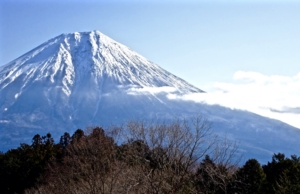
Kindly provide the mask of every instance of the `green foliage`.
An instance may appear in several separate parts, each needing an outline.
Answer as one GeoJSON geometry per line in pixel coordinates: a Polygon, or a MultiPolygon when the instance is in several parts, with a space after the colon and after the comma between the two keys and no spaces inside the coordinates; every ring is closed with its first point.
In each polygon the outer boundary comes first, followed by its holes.
{"type": "Polygon", "coordinates": [[[6,154],[1,154],[0,161],[0,176],[1,174],[0,180],[1,182],[0,193],[21,193],[27,188],[31,187],[37,183],[37,178],[44,172],[46,168],[46,164],[52,157],[56,157],[60,151],[60,146],[54,144],[54,141],[49,132],[47,135],[42,137],[38,134],[33,137],[31,145],[26,144],[22,144],[16,149],[12,149],[5,153],[6,154]]]}
{"type": "Polygon", "coordinates": [[[256,194],[261,193],[261,190],[263,186],[266,176],[259,162],[255,159],[249,159],[245,164],[244,166],[239,169],[236,173],[236,186],[235,184],[236,191],[240,191],[242,193],[256,194]]]}
{"type": "Polygon", "coordinates": [[[291,158],[286,158],[284,154],[280,153],[276,154],[274,154],[272,158],[272,162],[268,162],[268,164],[263,166],[264,171],[267,176],[266,180],[265,189],[265,193],[300,193],[300,157],[295,156],[297,155],[292,155],[291,158]]]}

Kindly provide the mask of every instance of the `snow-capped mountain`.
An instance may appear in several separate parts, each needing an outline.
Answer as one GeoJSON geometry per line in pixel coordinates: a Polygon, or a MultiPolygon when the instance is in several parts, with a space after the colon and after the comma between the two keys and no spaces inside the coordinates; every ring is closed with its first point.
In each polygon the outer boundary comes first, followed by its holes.
{"type": "Polygon", "coordinates": [[[30,83],[41,81],[53,83],[58,82],[62,88],[63,93],[67,96],[71,95],[75,85],[83,82],[89,76],[94,83],[100,88],[103,80],[108,79],[115,85],[132,85],[140,88],[145,87],[157,87],[166,86],[173,87],[183,92],[202,92],[201,90],[189,84],[183,80],[164,70],[155,64],[123,45],[111,39],[98,31],[94,31],[87,33],[80,33],[76,32],[71,34],[63,34],[50,40],[10,63],[2,68],[0,81],[1,89],[5,89],[10,84],[22,78],[24,82],[21,89],[26,89],[30,83]]]}
{"type": "Polygon", "coordinates": [[[240,141],[240,148],[244,151],[246,156],[259,158],[267,161],[274,152],[283,152],[289,154],[299,154],[300,143],[297,141],[300,137],[300,130],[278,121],[266,118],[244,111],[232,110],[219,106],[213,106],[187,101],[171,99],[169,95],[182,95],[190,93],[201,93],[204,92],[156,65],[127,47],[111,39],[98,31],[91,32],[63,34],[50,40],[4,66],[0,66],[0,147],[2,151],[16,146],[21,142],[29,142],[35,133],[43,134],[50,132],[57,137],[66,131],[72,132],[79,128],[84,128],[89,125],[105,125],[122,123],[131,119],[173,119],[177,117],[188,117],[200,114],[212,121],[215,130],[219,133],[240,141]]]}

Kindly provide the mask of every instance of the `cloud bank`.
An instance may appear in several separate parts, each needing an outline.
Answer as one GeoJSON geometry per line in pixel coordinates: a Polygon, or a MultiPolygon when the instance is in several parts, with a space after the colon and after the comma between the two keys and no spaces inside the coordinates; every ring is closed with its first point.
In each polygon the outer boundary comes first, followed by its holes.
{"type": "Polygon", "coordinates": [[[201,103],[216,104],[233,109],[240,109],[253,112],[257,114],[282,121],[300,129],[300,73],[292,77],[275,75],[268,76],[255,72],[249,72],[239,71],[234,74],[232,83],[216,82],[212,85],[211,90],[206,93],[197,93],[180,96],[175,94],[169,94],[168,97],[172,99],[190,100],[201,103]]]}
{"type": "Polygon", "coordinates": [[[233,109],[237,109],[249,111],[263,116],[279,120],[291,125],[300,129],[300,72],[294,76],[266,75],[256,72],[237,71],[233,76],[233,80],[231,83],[221,82],[216,82],[211,85],[207,93],[192,93],[184,95],[175,88],[173,87],[144,87],[140,88],[134,86],[127,88],[127,93],[132,95],[149,94],[149,93],[156,97],[157,94],[165,94],[169,99],[176,100],[180,100],[193,101],[199,103],[204,103],[212,105],[219,105],[233,109]]]}

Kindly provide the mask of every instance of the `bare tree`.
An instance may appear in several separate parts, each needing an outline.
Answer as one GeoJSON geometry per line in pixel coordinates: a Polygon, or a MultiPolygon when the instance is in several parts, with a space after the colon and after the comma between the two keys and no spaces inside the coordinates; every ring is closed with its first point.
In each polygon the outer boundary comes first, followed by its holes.
{"type": "Polygon", "coordinates": [[[227,168],[232,163],[236,150],[235,144],[228,141],[223,141],[212,131],[210,122],[201,117],[197,117],[189,121],[183,120],[179,120],[169,123],[164,122],[158,123],[153,123],[137,121],[130,121],[126,125],[117,127],[115,126],[105,130],[99,127],[89,128],[85,131],[85,135],[76,136],[75,141],[66,147],[66,152],[62,160],[58,163],[54,161],[49,166],[48,174],[43,177],[47,182],[43,185],[27,191],[26,193],[124,193],[197,193],[203,188],[196,185],[203,179],[198,172],[200,168],[204,169],[212,178],[215,183],[221,185],[220,188],[224,191],[226,191],[228,176],[227,168]],[[209,154],[214,162],[218,165],[215,169],[208,165],[201,165],[201,161],[209,154]]]}
{"type": "MultiPolygon", "coordinates": [[[[207,155],[211,155],[212,158],[218,165],[226,167],[231,165],[235,156],[236,150],[236,144],[226,139],[223,141],[212,131],[210,122],[200,116],[190,121],[182,120],[177,120],[169,124],[163,123],[154,124],[152,123],[134,121],[127,123],[126,128],[122,130],[127,140],[127,143],[137,141],[142,142],[144,147],[146,147],[143,154],[137,149],[132,151],[131,155],[142,158],[149,163],[149,167],[141,169],[142,177],[147,180],[145,182],[145,188],[151,193],[160,193],[166,191],[177,193],[185,191],[192,192],[193,188],[191,185],[191,174],[193,174],[199,166],[200,161],[207,155]]],[[[138,160],[141,162],[146,162],[142,160],[138,160]]],[[[220,179],[224,181],[226,179],[220,179]]]]}

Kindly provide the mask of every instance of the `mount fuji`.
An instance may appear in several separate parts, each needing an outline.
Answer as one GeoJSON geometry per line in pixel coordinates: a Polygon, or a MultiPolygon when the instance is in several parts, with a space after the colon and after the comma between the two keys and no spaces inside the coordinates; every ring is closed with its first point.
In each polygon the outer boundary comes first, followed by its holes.
{"type": "Polygon", "coordinates": [[[6,65],[0,67],[0,150],[4,151],[16,147],[22,142],[29,142],[36,133],[43,135],[49,131],[56,139],[66,131],[71,133],[77,129],[95,125],[107,126],[111,124],[120,124],[133,119],[142,119],[147,120],[156,119],[171,120],[175,118],[188,118],[200,114],[211,122],[216,133],[226,136],[240,143],[239,147],[246,158],[256,158],[263,162],[268,161],[273,153],[282,152],[286,154],[300,154],[300,130],[296,128],[279,121],[260,116],[250,112],[239,110],[234,110],[220,106],[170,98],[170,94],[180,96],[187,94],[204,92],[158,66],[127,47],[115,41],[98,31],[63,34],[48,41],[6,65]]]}

